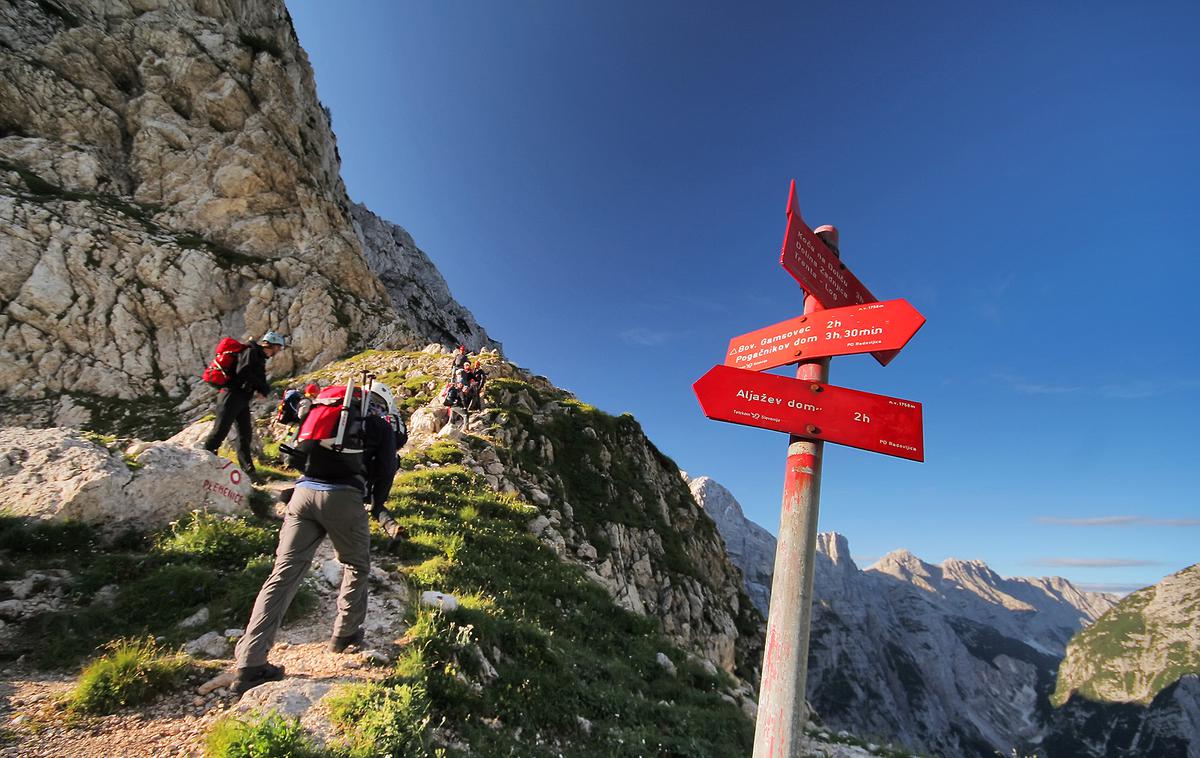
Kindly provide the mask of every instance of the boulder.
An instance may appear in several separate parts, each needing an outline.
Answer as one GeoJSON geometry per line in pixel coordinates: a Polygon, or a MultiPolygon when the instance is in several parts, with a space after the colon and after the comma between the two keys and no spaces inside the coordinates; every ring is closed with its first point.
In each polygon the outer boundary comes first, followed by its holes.
{"type": "Polygon", "coordinates": [[[232,463],[202,450],[190,449],[171,442],[149,443],[136,457],[126,458],[118,451],[112,451],[77,430],[58,428],[38,429],[0,428],[0,485],[6,491],[8,507],[16,515],[61,521],[71,519],[95,526],[106,534],[116,534],[134,527],[139,530],[159,529],[195,509],[226,513],[247,509],[252,486],[244,473],[232,463]]]}
{"type": "Polygon", "coordinates": [[[200,637],[189,642],[184,647],[185,652],[192,657],[217,658],[224,658],[230,652],[230,645],[229,640],[216,631],[209,631],[200,637]]]}

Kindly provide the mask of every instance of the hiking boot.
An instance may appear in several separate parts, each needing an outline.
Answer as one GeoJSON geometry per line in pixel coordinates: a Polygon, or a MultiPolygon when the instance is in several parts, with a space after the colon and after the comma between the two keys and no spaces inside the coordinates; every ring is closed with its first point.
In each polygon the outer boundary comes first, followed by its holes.
{"type": "Polygon", "coordinates": [[[335,653],[343,653],[350,647],[362,647],[365,636],[361,628],[351,635],[343,636],[333,636],[330,641],[329,646],[329,650],[335,653]]]}
{"type": "Polygon", "coordinates": [[[232,687],[234,694],[241,695],[252,688],[271,681],[281,681],[284,677],[284,671],[283,667],[267,663],[260,666],[238,668],[236,679],[232,687]]]}
{"type": "Polygon", "coordinates": [[[251,468],[244,471],[252,485],[260,485],[262,484],[267,480],[255,469],[251,468]]]}

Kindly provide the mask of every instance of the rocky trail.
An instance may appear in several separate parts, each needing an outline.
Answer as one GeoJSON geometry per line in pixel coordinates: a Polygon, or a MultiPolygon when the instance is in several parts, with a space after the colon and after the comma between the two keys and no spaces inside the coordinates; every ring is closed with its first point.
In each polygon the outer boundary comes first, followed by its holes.
{"type": "Polygon", "coordinates": [[[264,684],[239,699],[229,689],[233,676],[232,644],[236,637],[213,629],[197,636],[197,643],[205,637],[219,655],[210,658],[198,651],[198,666],[185,685],[150,704],[99,717],[76,716],[65,711],[60,703],[76,681],[75,673],[38,671],[21,660],[0,670],[0,723],[3,729],[0,756],[52,758],[69,755],[81,758],[146,755],[165,756],[203,756],[204,734],[222,715],[274,710],[299,719],[310,732],[329,739],[334,733],[318,700],[340,683],[382,679],[403,640],[403,616],[410,600],[407,584],[377,565],[373,566],[366,646],[360,650],[339,655],[328,651],[329,629],[336,612],[336,582],[340,582],[340,567],[327,540],[318,552],[314,565],[317,574],[318,608],[281,630],[270,660],[284,667],[287,675],[281,682],[264,684]]]}

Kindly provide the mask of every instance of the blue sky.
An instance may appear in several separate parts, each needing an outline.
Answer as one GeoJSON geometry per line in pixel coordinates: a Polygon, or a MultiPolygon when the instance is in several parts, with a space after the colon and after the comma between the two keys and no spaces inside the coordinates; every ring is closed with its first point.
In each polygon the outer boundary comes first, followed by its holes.
{"type": "Polygon", "coordinates": [[[839,226],[843,260],[878,297],[910,299],[929,322],[886,369],[866,355],[833,359],[831,383],[924,402],[926,464],[827,445],[819,526],[846,534],[860,564],[901,546],[934,563],[950,556],[983,559],[1004,575],[1062,575],[1085,585],[1141,586],[1199,560],[1200,504],[1195,478],[1200,422],[1200,353],[1195,302],[1200,250],[1200,6],[1060,3],[562,3],[536,2],[290,4],[298,34],[314,65],[320,97],[331,108],[350,197],[409,230],[510,358],[612,413],[633,412],[657,445],[690,473],[710,475],[734,491],[750,518],[776,531],[786,438],[780,434],[708,421],[700,413],[690,384],[721,359],[729,337],[800,314],[803,293],[778,263],[788,184],[795,177],[804,219],[839,226]]]}

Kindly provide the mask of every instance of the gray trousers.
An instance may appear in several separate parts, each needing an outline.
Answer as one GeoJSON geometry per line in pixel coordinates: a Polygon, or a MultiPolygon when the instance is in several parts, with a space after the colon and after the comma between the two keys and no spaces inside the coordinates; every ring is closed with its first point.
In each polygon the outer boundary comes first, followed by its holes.
{"type": "Polygon", "coordinates": [[[337,559],[344,565],[338,603],[338,614],[333,629],[333,636],[348,636],[357,632],[366,618],[369,571],[369,524],[361,493],[355,490],[319,491],[297,486],[288,506],[281,531],[273,570],[258,594],[245,634],[238,642],[235,655],[238,667],[260,666],[268,661],[268,654],[284,616],[311,564],[315,551],[326,534],[331,538],[337,559]]]}

